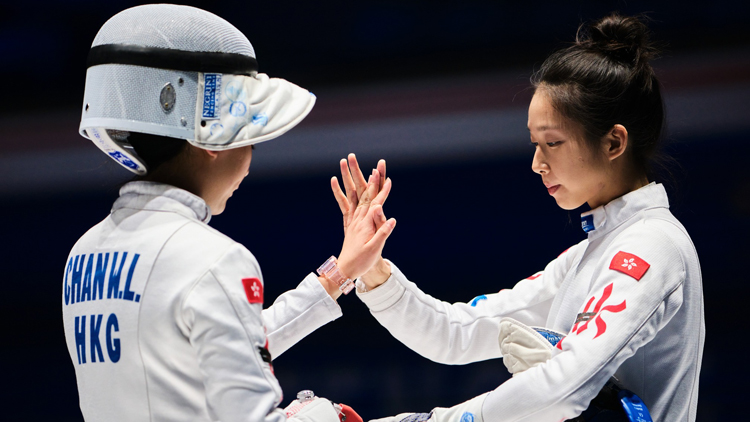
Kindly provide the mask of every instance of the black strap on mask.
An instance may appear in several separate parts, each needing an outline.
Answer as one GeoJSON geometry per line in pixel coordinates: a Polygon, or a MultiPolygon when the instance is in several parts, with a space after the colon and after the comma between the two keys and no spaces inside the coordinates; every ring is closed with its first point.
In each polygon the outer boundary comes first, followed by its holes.
{"type": "Polygon", "coordinates": [[[251,76],[258,72],[258,64],[255,58],[237,53],[209,52],[197,52],[155,47],[149,47],[121,44],[105,44],[91,47],[87,61],[88,68],[98,65],[107,64],[123,64],[182,71],[229,74],[251,76]]]}

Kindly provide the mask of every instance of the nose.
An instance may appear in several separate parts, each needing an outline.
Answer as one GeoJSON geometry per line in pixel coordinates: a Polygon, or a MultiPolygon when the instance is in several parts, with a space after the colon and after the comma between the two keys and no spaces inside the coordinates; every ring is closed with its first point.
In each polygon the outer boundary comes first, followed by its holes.
{"type": "Polygon", "coordinates": [[[537,146],[533,157],[532,164],[532,171],[540,175],[549,173],[549,166],[546,162],[544,155],[541,148],[537,146]]]}

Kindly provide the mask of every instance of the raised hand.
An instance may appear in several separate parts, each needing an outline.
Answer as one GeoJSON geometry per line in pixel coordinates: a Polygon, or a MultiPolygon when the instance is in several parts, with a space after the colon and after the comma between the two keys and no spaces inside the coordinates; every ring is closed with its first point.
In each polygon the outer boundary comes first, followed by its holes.
{"type": "MultiPolygon", "coordinates": [[[[348,234],[348,228],[351,224],[355,211],[364,203],[369,203],[369,207],[377,209],[374,215],[375,229],[379,229],[387,221],[382,211],[382,207],[391,189],[391,180],[385,177],[386,161],[381,159],[377,165],[377,169],[373,171],[369,181],[366,181],[360,169],[355,154],[349,154],[348,159],[340,160],[340,166],[345,193],[341,189],[336,177],[331,178],[331,186],[335,197],[342,213],[345,234],[348,234]],[[376,184],[374,190],[368,188],[370,181],[376,184]],[[370,197],[375,196],[370,202],[370,197]]],[[[369,290],[373,289],[387,280],[391,273],[390,265],[379,256],[374,263],[361,278],[369,290]]]]}
{"type": "MultiPolygon", "coordinates": [[[[331,178],[331,186],[334,196],[338,203],[343,217],[343,224],[345,234],[354,212],[360,201],[369,199],[362,196],[368,194],[367,187],[369,185],[359,167],[355,154],[348,154],[348,159],[341,159],[340,166],[343,184],[346,193],[343,192],[336,177],[331,178]]],[[[385,160],[381,159],[377,165],[377,171],[379,175],[377,179],[377,194],[381,193],[385,189],[385,185],[388,180],[385,173],[386,167],[385,160]]],[[[383,197],[374,199],[371,205],[378,205],[382,206],[387,198],[387,193],[383,197]]]]}
{"type": "MultiPolygon", "coordinates": [[[[373,170],[361,193],[357,194],[358,201],[343,200],[347,207],[341,209],[345,216],[345,237],[341,252],[338,258],[338,266],[345,276],[352,278],[358,278],[372,268],[379,259],[386,240],[394,228],[396,223],[395,219],[386,219],[382,206],[390,191],[391,185],[391,180],[387,178],[380,189],[381,176],[379,170],[373,170]]],[[[356,189],[356,185],[352,181],[351,188],[356,189]]],[[[356,190],[350,190],[350,197],[355,192],[356,190]]],[[[339,201],[341,207],[342,201],[339,201]]]]}

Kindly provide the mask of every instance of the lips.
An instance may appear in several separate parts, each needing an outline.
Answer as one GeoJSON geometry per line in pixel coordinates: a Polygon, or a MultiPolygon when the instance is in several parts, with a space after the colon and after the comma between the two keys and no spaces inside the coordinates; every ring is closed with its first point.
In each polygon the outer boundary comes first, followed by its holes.
{"type": "Polygon", "coordinates": [[[550,195],[554,195],[557,190],[559,189],[560,185],[554,185],[552,186],[548,186],[547,188],[548,192],[550,195]]]}

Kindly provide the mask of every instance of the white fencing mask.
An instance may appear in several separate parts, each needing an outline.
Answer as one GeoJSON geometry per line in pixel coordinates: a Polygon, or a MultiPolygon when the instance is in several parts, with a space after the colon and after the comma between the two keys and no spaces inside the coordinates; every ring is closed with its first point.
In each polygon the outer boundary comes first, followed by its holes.
{"type": "Polygon", "coordinates": [[[278,137],[299,123],[311,110],[315,102],[314,94],[287,81],[257,73],[257,63],[252,45],[240,31],[220,17],[193,7],[162,4],[136,6],[118,13],[104,24],[95,38],[89,55],[81,123],[78,131],[122,165],[137,174],[146,174],[147,167],[127,141],[126,133],[135,132],[184,139],[199,148],[210,150],[222,150],[254,144],[278,137]]]}

